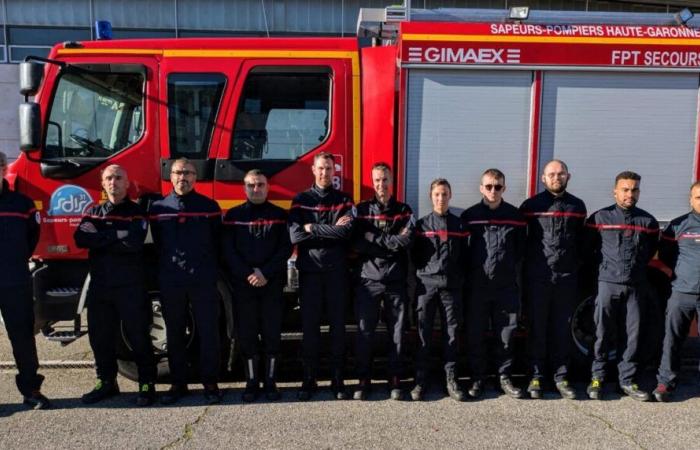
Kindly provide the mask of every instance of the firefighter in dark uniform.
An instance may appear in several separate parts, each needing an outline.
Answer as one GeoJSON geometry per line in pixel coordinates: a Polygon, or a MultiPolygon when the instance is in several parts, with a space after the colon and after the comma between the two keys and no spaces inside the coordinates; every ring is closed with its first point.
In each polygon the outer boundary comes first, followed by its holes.
{"type": "Polygon", "coordinates": [[[408,258],[408,249],[412,242],[415,223],[410,206],[395,200],[392,194],[392,171],[386,163],[376,163],[370,173],[375,193],[373,199],[358,203],[353,242],[353,248],[359,256],[361,266],[358,283],[355,288],[355,313],[359,330],[357,337],[356,355],[359,384],[354,393],[354,399],[365,400],[371,386],[372,348],[374,335],[381,311],[392,341],[389,354],[389,378],[390,398],[400,400],[403,394],[400,387],[403,328],[407,300],[406,285],[408,258]]]}
{"type": "Polygon", "coordinates": [[[588,245],[598,269],[598,291],[595,303],[594,319],[596,327],[596,338],[592,368],[592,379],[587,389],[590,399],[602,399],[606,365],[611,351],[617,351],[619,384],[625,394],[638,401],[648,401],[648,393],[638,388],[634,381],[638,366],[641,316],[648,290],[646,279],[647,265],[656,252],[658,244],[659,226],[655,218],[645,211],[635,206],[639,199],[641,178],[637,173],[625,171],[617,175],[613,193],[616,203],[592,214],[587,221],[587,231],[590,237],[588,245]]]}
{"type": "Polygon", "coordinates": [[[39,391],[44,378],[36,372],[39,366],[34,335],[34,318],[32,290],[28,262],[38,242],[39,236],[39,216],[31,199],[20,193],[11,191],[5,178],[8,166],[6,155],[0,151],[0,227],[3,231],[0,235],[0,286],[2,293],[0,297],[0,309],[19,374],[16,377],[16,384],[23,397],[24,404],[35,409],[46,409],[50,407],[50,401],[39,391]]]}
{"type": "Polygon", "coordinates": [[[334,188],[331,183],[335,168],[333,155],[322,152],[315,155],[312,170],[315,180],[312,188],[297,195],[293,200],[289,216],[289,230],[292,244],[297,245],[296,265],[300,273],[300,295],[303,333],[302,354],[304,369],[304,379],[297,398],[303,401],[310,399],[316,390],[316,372],[319,355],[321,314],[324,306],[330,327],[332,380],[331,391],[336,399],[345,399],[344,374],[345,316],[348,287],[347,245],[351,236],[354,206],[350,197],[334,188]]]}
{"type": "Polygon", "coordinates": [[[512,337],[517,325],[517,316],[520,304],[517,282],[517,273],[524,254],[526,222],[517,208],[503,200],[502,196],[506,189],[505,176],[499,169],[488,169],[482,174],[480,188],[483,199],[462,213],[461,217],[471,235],[469,254],[469,299],[467,309],[467,328],[468,358],[472,371],[472,383],[468,393],[476,399],[483,393],[483,381],[488,367],[485,335],[490,323],[493,335],[500,338],[496,345],[494,355],[498,370],[500,385],[504,393],[514,398],[522,398],[522,391],[511,382],[511,372],[513,360],[512,337]]]}
{"type": "Polygon", "coordinates": [[[676,387],[680,365],[680,351],[689,331],[690,324],[700,311],[700,182],[695,182],[690,189],[690,200],[691,211],[671,221],[662,233],[659,245],[659,258],[673,271],[672,294],[667,304],[662,358],[657,376],[658,384],[653,394],[657,401],[663,402],[668,401],[676,387]]]}
{"type": "Polygon", "coordinates": [[[412,255],[416,270],[417,282],[416,291],[418,330],[420,340],[416,360],[416,383],[411,393],[412,400],[419,401],[423,399],[427,389],[429,362],[435,315],[439,311],[442,327],[443,354],[447,393],[450,397],[457,401],[464,400],[464,394],[457,381],[456,369],[458,353],[458,336],[462,312],[462,290],[464,282],[464,260],[467,252],[469,235],[459,218],[449,211],[449,201],[451,197],[451,186],[446,179],[438,178],[430,184],[430,194],[433,211],[416,222],[415,242],[412,255]]]}
{"type": "Polygon", "coordinates": [[[161,398],[162,403],[171,405],[187,394],[186,332],[188,309],[191,308],[199,343],[199,361],[200,378],[204,388],[204,398],[210,404],[221,402],[221,393],[217,384],[219,375],[220,353],[219,319],[220,307],[217,290],[219,239],[221,224],[221,210],[215,201],[194,191],[197,173],[194,165],[183,157],[173,162],[171,168],[172,192],[164,198],[153,203],[150,213],[151,224],[154,241],[159,251],[159,281],[163,311],[167,334],[169,364],[172,386],[161,398]]]}
{"type": "Polygon", "coordinates": [[[541,383],[549,363],[554,376],[555,385],[562,397],[574,400],[576,393],[567,380],[570,346],[569,328],[571,318],[576,305],[578,272],[581,262],[585,234],[586,208],[583,201],[567,192],[566,188],[570,177],[566,164],[558,159],[545,164],[541,179],[545,190],[525,201],[520,208],[527,221],[526,268],[527,291],[529,299],[530,337],[533,376],[527,389],[532,398],[541,398],[541,383]]]}
{"type": "Polygon", "coordinates": [[[74,237],[77,247],[89,249],[90,280],[87,297],[87,314],[90,343],[96,361],[97,383],[93,390],[82,397],[82,403],[92,404],[118,394],[116,342],[121,321],[135,357],[139,375],[139,392],[136,405],[143,406],[151,405],[155,399],[156,367],[151,346],[149,332],[151,311],[144,285],[143,244],[146,236],[148,223],[143,209],[127,197],[129,182],[126,171],[118,165],[110,165],[101,172],[101,183],[108,200],[102,204],[90,207],[83,217],[74,237]]]}
{"type": "Polygon", "coordinates": [[[227,263],[233,289],[238,337],[245,362],[246,386],[242,397],[244,401],[251,402],[257,398],[259,387],[259,334],[261,338],[265,357],[264,391],[268,400],[278,400],[280,395],[275,382],[276,359],[279,353],[283,310],[283,291],[286,279],[287,260],[292,252],[287,227],[287,214],[285,210],[267,201],[269,185],[266,176],[258,170],[250,170],[243,179],[247,202],[229,210],[225,216],[222,239],[222,253],[227,263]]]}

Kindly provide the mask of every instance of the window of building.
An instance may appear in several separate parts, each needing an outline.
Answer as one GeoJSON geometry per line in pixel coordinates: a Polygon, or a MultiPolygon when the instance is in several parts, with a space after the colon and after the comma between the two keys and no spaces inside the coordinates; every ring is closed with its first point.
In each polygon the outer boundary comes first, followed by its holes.
{"type": "Polygon", "coordinates": [[[209,146],[226,81],[226,77],[219,73],[177,73],[168,76],[168,95],[169,137],[171,158],[186,157],[193,159],[205,159],[208,152],[209,146]]]}
{"type": "Polygon", "coordinates": [[[282,69],[254,69],[247,78],[238,107],[232,143],[231,160],[294,160],[317,147],[326,140],[329,133],[331,88],[331,72],[329,68],[312,68],[305,70],[297,68],[286,68],[282,69]]]}

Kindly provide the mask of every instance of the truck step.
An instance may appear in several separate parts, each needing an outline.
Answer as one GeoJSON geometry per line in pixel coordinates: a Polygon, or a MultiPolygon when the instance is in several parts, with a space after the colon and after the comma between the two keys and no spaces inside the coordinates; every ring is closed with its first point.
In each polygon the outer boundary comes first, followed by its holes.
{"type": "Polygon", "coordinates": [[[56,298],[63,298],[78,295],[81,291],[81,287],[57,287],[46,291],[46,296],[56,298]]]}
{"type": "Polygon", "coordinates": [[[71,330],[72,331],[62,331],[54,330],[47,333],[43,333],[46,340],[55,342],[59,342],[63,345],[67,345],[73,342],[88,333],[85,331],[80,331],[76,332],[71,330]]]}

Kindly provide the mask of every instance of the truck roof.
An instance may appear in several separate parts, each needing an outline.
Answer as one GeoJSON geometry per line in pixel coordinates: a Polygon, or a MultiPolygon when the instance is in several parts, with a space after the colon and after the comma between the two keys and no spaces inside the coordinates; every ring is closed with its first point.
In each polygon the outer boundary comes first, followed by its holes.
{"type": "Polygon", "coordinates": [[[153,50],[152,54],[157,54],[164,50],[200,50],[249,49],[327,51],[357,51],[357,39],[349,38],[292,37],[271,38],[261,37],[219,37],[199,38],[137,39],[103,40],[74,42],[57,44],[52,50],[52,56],[62,53],[62,49],[82,49],[84,53],[99,54],[100,49],[110,50],[110,54],[115,55],[115,50],[124,49],[127,54],[133,49],[153,50]]]}

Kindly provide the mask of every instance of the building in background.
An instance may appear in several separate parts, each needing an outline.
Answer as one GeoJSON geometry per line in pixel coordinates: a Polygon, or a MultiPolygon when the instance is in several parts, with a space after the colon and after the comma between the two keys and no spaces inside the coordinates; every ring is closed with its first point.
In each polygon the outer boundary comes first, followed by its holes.
{"type": "MultiPolygon", "coordinates": [[[[46,56],[51,46],[58,42],[88,40],[94,37],[93,23],[98,20],[111,21],[114,38],[145,38],[220,36],[283,36],[306,35],[351,36],[355,34],[359,8],[380,8],[401,2],[397,0],[120,0],[0,0],[0,106],[0,149],[13,158],[18,154],[17,106],[21,99],[18,92],[16,63],[28,55],[46,56]]],[[[625,11],[662,13],[674,12],[683,8],[700,8],[700,0],[635,0],[411,0],[412,8],[434,9],[439,8],[479,8],[502,9],[523,5],[542,10],[625,11]]]]}

